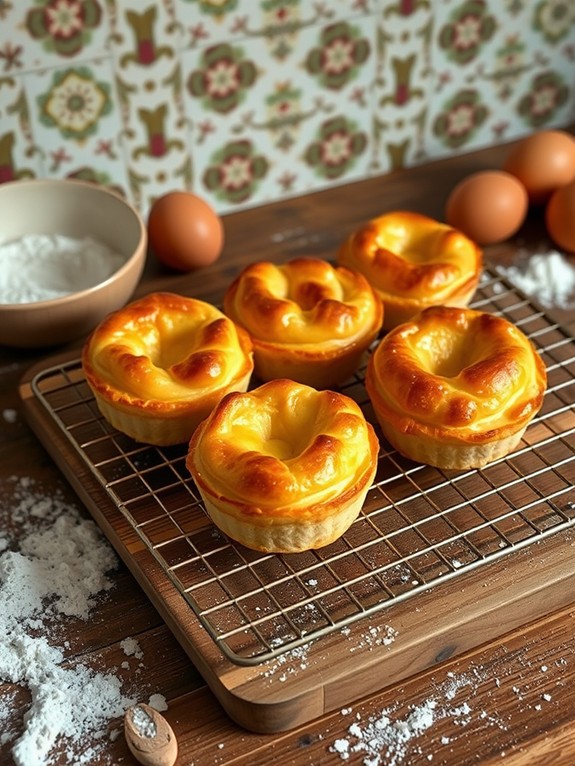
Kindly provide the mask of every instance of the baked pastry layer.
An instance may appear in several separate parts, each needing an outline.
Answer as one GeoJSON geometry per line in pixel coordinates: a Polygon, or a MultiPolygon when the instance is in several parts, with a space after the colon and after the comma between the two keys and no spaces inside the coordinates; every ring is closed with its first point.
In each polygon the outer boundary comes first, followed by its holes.
{"type": "Polygon", "coordinates": [[[462,233],[445,224],[423,215],[409,211],[394,211],[369,221],[349,236],[340,248],[336,258],[339,263],[362,273],[384,302],[384,328],[389,329],[409,319],[421,310],[433,305],[467,306],[476,290],[482,268],[482,252],[477,245],[462,233]]]}
{"type": "Polygon", "coordinates": [[[188,442],[197,424],[206,417],[223,395],[233,390],[246,390],[253,370],[251,343],[247,334],[214,306],[198,300],[160,291],[134,301],[104,319],[87,340],[82,353],[83,370],[101,413],[114,427],[139,441],[160,445],[167,445],[188,442]]]}
{"type": "Polygon", "coordinates": [[[190,442],[186,464],[202,496],[207,511],[216,525],[230,537],[252,549],[274,552],[296,552],[325,546],[341,536],[358,515],[375,474],[379,444],[373,428],[366,420],[358,404],[347,396],[328,390],[321,391],[286,379],[276,379],[245,393],[233,393],[224,397],[205,421],[197,428],[190,442]]]}
{"type": "Polygon", "coordinates": [[[521,330],[504,318],[467,308],[431,307],[388,333],[374,351],[369,361],[366,377],[366,388],[384,435],[397,450],[408,458],[447,469],[463,469],[481,466],[508,453],[516,447],[529,423],[541,407],[547,382],[545,365],[530,341],[521,330]]]}
{"type": "Polygon", "coordinates": [[[366,350],[378,334],[382,323],[383,308],[379,299],[363,275],[343,267],[335,267],[322,259],[298,258],[282,265],[262,261],[251,264],[231,283],[224,297],[224,311],[235,322],[245,328],[252,340],[254,351],[255,374],[263,381],[284,377],[318,388],[334,387],[351,376],[358,367],[366,350]]]}

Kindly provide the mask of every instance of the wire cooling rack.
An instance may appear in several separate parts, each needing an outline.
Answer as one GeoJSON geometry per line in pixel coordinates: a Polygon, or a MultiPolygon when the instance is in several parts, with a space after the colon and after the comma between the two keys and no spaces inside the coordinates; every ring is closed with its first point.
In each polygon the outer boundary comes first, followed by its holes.
{"type": "MultiPolygon", "coordinates": [[[[160,448],[139,444],[112,429],[101,417],[86,384],[79,360],[41,371],[32,382],[32,391],[151,553],[222,652],[235,664],[254,666],[412,597],[575,524],[575,411],[575,363],[573,338],[501,277],[486,272],[472,306],[503,316],[518,326],[535,343],[548,369],[548,388],[541,412],[529,427],[518,450],[478,471],[447,472],[406,460],[390,448],[379,432],[381,447],[377,474],[359,517],[342,538],[324,549],[291,555],[260,554],[234,543],[218,531],[207,517],[199,495],[185,467],[186,447],[160,448]]],[[[340,390],[357,400],[370,422],[376,423],[364,386],[365,366],[340,390]]]]}

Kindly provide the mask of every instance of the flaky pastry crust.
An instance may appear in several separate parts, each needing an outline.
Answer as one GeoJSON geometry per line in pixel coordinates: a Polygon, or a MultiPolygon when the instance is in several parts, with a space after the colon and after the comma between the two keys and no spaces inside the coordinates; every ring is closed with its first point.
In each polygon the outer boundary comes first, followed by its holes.
{"type": "Polygon", "coordinates": [[[371,355],[366,376],[366,388],[384,435],[397,450],[408,458],[446,469],[476,468],[507,454],[517,446],[527,426],[541,407],[547,383],[546,369],[540,356],[522,331],[504,318],[468,308],[432,307],[387,334],[371,355]]]}
{"type": "Polygon", "coordinates": [[[363,275],[343,267],[334,267],[326,261],[314,258],[296,258],[281,266],[265,261],[254,263],[245,268],[229,287],[224,298],[224,312],[249,333],[254,347],[255,374],[262,381],[285,377],[318,388],[334,387],[350,377],[359,366],[366,350],[379,333],[383,316],[383,306],[363,275]]]}
{"type": "Polygon", "coordinates": [[[246,390],[253,370],[251,342],[246,332],[213,306],[202,301],[166,292],[157,292],[132,302],[104,319],[87,340],[82,353],[83,372],[101,413],[115,428],[139,441],[159,445],[186,443],[199,422],[206,417],[223,395],[233,390],[246,390]]]}
{"type": "Polygon", "coordinates": [[[196,430],[190,442],[186,464],[204,501],[206,510],[216,525],[231,538],[253,549],[272,552],[294,552],[323,547],[341,536],[357,517],[375,475],[379,445],[374,429],[366,420],[358,404],[347,396],[328,390],[319,390],[285,379],[276,379],[245,393],[232,393],[224,397],[211,414],[196,430]]]}
{"type": "Polygon", "coordinates": [[[432,305],[467,306],[476,290],[482,269],[483,256],[479,246],[463,234],[444,223],[411,211],[394,211],[369,221],[349,236],[339,249],[337,256],[338,263],[361,272],[382,299],[385,309],[383,327],[388,330],[409,319],[420,311],[432,305]]]}

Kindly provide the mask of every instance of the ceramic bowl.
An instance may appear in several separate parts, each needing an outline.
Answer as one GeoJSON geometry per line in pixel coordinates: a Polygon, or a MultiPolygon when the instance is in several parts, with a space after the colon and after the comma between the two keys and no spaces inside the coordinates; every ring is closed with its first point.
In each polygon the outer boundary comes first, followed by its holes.
{"type": "Polygon", "coordinates": [[[0,344],[15,347],[42,347],[62,345],[86,335],[110,312],[124,305],[131,297],[140,279],[146,261],[147,235],[145,224],[136,209],[114,192],[98,185],[77,180],[35,179],[0,184],[0,344]],[[68,251],[64,256],[53,243],[46,251],[46,242],[68,242],[68,251]],[[40,290],[30,289],[39,280],[40,290]],[[105,247],[106,254],[99,253],[105,247]]]}

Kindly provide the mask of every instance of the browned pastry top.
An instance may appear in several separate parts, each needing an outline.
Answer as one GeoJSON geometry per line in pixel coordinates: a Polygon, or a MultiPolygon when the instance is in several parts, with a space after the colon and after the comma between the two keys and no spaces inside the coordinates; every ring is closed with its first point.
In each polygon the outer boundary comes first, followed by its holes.
{"type": "Polygon", "coordinates": [[[379,299],[363,275],[343,267],[335,267],[321,259],[301,257],[282,265],[261,261],[248,265],[229,287],[224,298],[224,312],[246,329],[255,341],[287,347],[316,347],[321,351],[347,344],[379,330],[383,310],[379,299]]]}
{"type": "Polygon", "coordinates": [[[437,305],[455,293],[467,293],[477,281],[482,267],[482,252],[476,244],[462,233],[445,224],[426,216],[410,211],[394,211],[371,220],[348,237],[338,252],[338,262],[361,272],[382,297],[391,296],[420,301],[428,305],[437,305]]]}
{"type": "Polygon", "coordinates": [[[504,436],[509,431],[516,431],[521,423],[527,423],[541,406],[546,387],[546,370],[543,362],[530,341],[520,329],[502,317],[467,308],[432,307],[425,310],[412,320],[397,327],[385,336],[371,357],[366,383],[380,410],[401,431],[408,434],[416,422],[418,430],[437,436],[455,434],[459,440],[480,441],[504,436]]]}
{"type": "Polygon", "coordinates": [[[225,396],[211,414],[198,428],[191,439],[187,465],[199,486],[208,488],[210,493],[227,501],[228,512],[239,518],[254,521],[257,516],[262,524],[311,519],[318,521],[339,509],[348,495],[352,497],[372,479],[379,446],[373,428],[366,420],[358,404],[345,395],[329,390],[319,391],[286,379],[276,379],[246,393],[232,393],[225,396]]]}
{"type": "Polygon", "coordinates": [[[234,380],[245,377],[253,367],[251,341],[245,332],[215,307],[202,301],[166,292],[159,292],[143,297],[112,313],[94,330],[84,347],[82,357],[83,368],[89,383],[97,393],[109,401],[150,412],[155,411],[163,413],[229,385],[234,380]]]}

